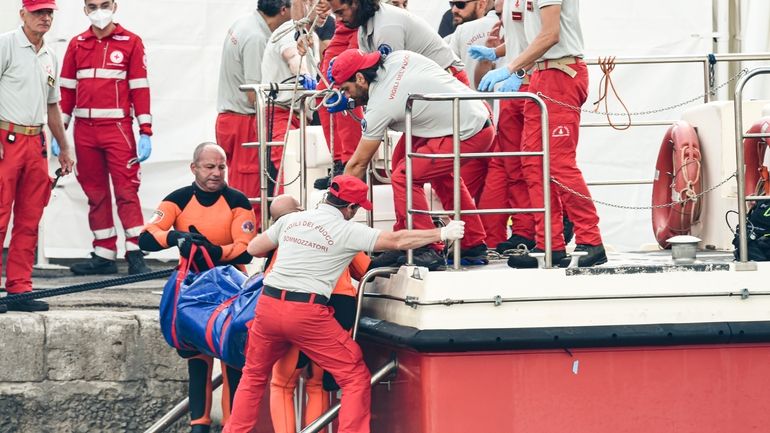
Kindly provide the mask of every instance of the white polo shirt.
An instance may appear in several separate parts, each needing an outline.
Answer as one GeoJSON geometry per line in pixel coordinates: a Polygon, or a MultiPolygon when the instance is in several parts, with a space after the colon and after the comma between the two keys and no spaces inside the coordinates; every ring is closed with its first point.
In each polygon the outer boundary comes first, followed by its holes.
{"type": "Polygon", "coordinates": [[[475,20],[459,25],[452,34],[449,35],[444,39],[453,51],[462,61],[465,65],[465,68],[471,87],[475,89],[475,71],[478,61],[468,54],[468,48],[473,45],[479,45],[484,46],[487,38],[493,26],[498,20],[496,14],[493,9],[485,16],[475,20]]]}
{"type": "Polygon", "coordinates": [[[244,114],[256,114],[253,105],[249,104],[247,94],[239,90],[239,85],[261,83],[261,68],[263,53],[271,32],[264,19],[258,11],[254,12],[237,20],[229,30],[224,42],[220,68],[217,109],[219,113],[227,111],[244,114]]]}
{"type": "Polygon", "coordinates": [[[502,18],[506,53],[504,60],[505,64],[515,59],[528,45],[523,19],[526,6],[526,0],[510,0],[504,1],[502,18]]]}
{"type": "Polygon", "coordinates": [[[284,290],[299,292],[314,293],[329,297],[343,271],[360,251],[371,252],[380,234],[380,230],[371,228],[363,224],[345,220],[341,212],[332,206],[322,203],[315,209],[285,215],[269,228],[265,233],[272,242],[278,244],[278,254],[272,269],[265,278],[264,284],[284,290]]]}
{"type": "MultiPolygon", "coordinates": [[[[369,86],[369,99],[365,112],[362,137],[366,139],[378,140],[383,137],[387,128],[405,133],[406,105],[409,94],[426,93],[475,93],[428,58],[410,51],[395,51],[387,57],[375,80],[369,86]]],[[[436,102],[416,101],[413,106],[412,129],[412,136],[430,138],[452,135],[452,101],[436,102]]],[[[464,140],[470,138],[481,130],[490,114],[482,100],[460,100],[460,138],[464,140]]]]}
{"type": "Polygon", "coordinates": [[[47,123],[47,114],[48,104],[57,103],[61,99],[58,79],[59,71],[58,62],[53,52],[44,41],[40,50],[36,52],[34,47],[23,31],[22,26],[17,29],[0,35],[0,119],[9,122],[19,125],[32,126],[40,126],[47,123]]]}
{"type": "Polygon", "coordinates": [[[579,16],[579,0],[527,0],[526,12],[524,19],[524,24],[526,33],[527,41],[531,43],[540,32],[542,26],[540,14],[540,9],[547,6],[557,5],[561,5],[559,42],[548,50],[539,60],[557,59],[568,56],[583,57],[583,39],[579,16]]]}
{"type": "Polygon", "coordinates": [[[358,35],[359,48],[365,52],[375,52],[381,47],[390,52],[404,50],[416,52],[432,60],[444,69],[452,66],[460,70],[464,69],[463,63],[452,51],[446,43],[430,25],[421,18],[405,10],[389,4],[380,3],[380,9],[365,23],[359,28],[358,35]]]}
{"type": "MultiPolygon", "coordinates": [[[[294,30],[287,31],[281,38],[274,42],[272,36],[294,28],[294,23],[291,19],[278,27],[275,32],[271,35],[267,44],[263,55],[261,67],[262,83],[281,83],[288,79],[291,84],[296,76],[289,67],[288,63],[284,60],[283,53],[286,50],[292,48],[296,49],[297,43],[294,37],[294,30]]],[[[292,98],[292,92],[284,91],[278,93],[275,101],[277,104],[288,108],[292,98]]],[[[304,56],[301,61],[305,63],[304,56]]]]}

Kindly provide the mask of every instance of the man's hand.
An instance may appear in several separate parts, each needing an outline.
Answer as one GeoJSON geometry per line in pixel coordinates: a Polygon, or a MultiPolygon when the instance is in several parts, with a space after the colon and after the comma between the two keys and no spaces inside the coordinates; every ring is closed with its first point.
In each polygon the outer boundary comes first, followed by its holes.
{"type": "Polygon", "coordinates": [[[309,74],[301,74],[300,77],[302,87],[306,90],[315,90],[317,87],[317,80],[314,78],[309,74]]]}
{"type": "Polygon", "coordinates": [[[331,11],[331,7],[327,0],[319,0],[315,8],[315,12],[318,16],[318,26],[323,25],[325,22],[326,18],[330,15],[331,11]]]}
{"type": "Polygon", "coordinates": [[[349,107],[349,100],[344,94],[340,93],[341,97],[339,97],[336,93],[328,98],[326,102],[326,106],[329,113],[338,113],[348,109],[349,107]]]}
{"type": "Polygon", "coordinates": [[[190,250],[193,244],[200,244],[208,241],[204,236],[198,233],[193,233],[171,230],[167,235],[167,244],[171,247],[175,246],[179,248],[180,254],[182,257],[189,258],[190,250]]]}
{"type": "Polygon", "coordinates": [[[465,222],[461,220],[451,220],[446,226],[441,228],[440,235],[441,241],[454,240],[461,239],[464,235],[465,226],[465,222]]]}
{"type": "Polygon", "coordinates": [[[468,48],[468,54],[473,58],[479,60],[484,60],[495,61],[497,58],[494,48],[487,47],[478,45],[473,45],[468,48]]]}
{"type": "Polygon", "coordinates": [[[152,149],[150,136],[142,134],[138,143],[137,154],[137,158],[138,162],[142,162],[146,160],[150,157],[152,149]]]}
{"type": "Polygon", "coordinates": [[[515,92],[519,90],[523,80],[522,78],[515,74],[513,74],[505,80],[499,88],[499,92],[515,92]]]}
{"type": "Polygon", "coordinates": [[[62,175],[67,175],[73,172],[74,161],[69,157],[69,152],[65,150],[61,150],[58,156],[58,160],[62,171],[62,175]]]}
{"type": "Polygon", "coordinates": [[[500,68],[495,69],[485,74],[478,86],[478,91],[493,91],[494,85],[501,81],[508,79],[512,74],[508,69],[507,65],[500,68]]]}
{"type": "Polygon", "coordinates": [[[504,43],[504,39],[500,37],[500,31],[502,27],[502,21],[497,21],[493,26],[490,31],[485,42],[485,46],[493,49],[500,45],[504,43]]]}

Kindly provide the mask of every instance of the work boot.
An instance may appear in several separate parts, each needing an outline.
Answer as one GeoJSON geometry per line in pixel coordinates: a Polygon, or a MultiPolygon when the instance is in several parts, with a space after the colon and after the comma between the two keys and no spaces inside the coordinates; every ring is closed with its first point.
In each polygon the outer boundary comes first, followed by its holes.
{"type": "MultiPolygon", "coordinates": [[[[488,264],[489,262],[487,255],[488,247],[483,243],[473,247],[461,249],[461,265],[465,266],[484,265],[488,264]]],[[[453,264],[453,259],[454,255],[451,253],[447,259],[447,264],[453,264]]]]}
{"type": "Polygon", "coordinates": [[[536,242],[533,240],[517,234],[513,234],[507,240],[500,243],[495,248],[498,253],[502,254],[509,250],[524,250],[529,251],[535,248],[536,242]]]}
{"type": "MultiPolygon", "coordinates": [[[[578,244],[575,249],[575,252],[587,252],[587,255],[579,257],[578,262],[578,267],[588,267],[603,264],[608,261],[604,247],[601,245],[594,246],[582,244],[578,244]]],[[[565,268],[569,266],[571,260],[571,256],[567,256],[560,261],[559,266],[565,268]]]]}
{"type": "Polygon", "coordinates": [[[26,300],[22,301],[9,302],[7,305],[7,310],[11,311],[36,312],[49,310],[49,304],[45,302],[37,300],[26,300]]]}
{"type": "Polygon", "coordinates": [[[339,160],[336,160],[333,162],[333,166],[329,173],[329,175],[325,177],[314,180],[314,188],[320,190],[324,190],[329,188],[331,183],[331,179],[336,176],[344,173],[345,166],[346,164],[339,160]]]}
{"type": "Polygon", "coordinates": [[[405,262],[405,252],[400,250],[390,250],[382,253],[377,256],[372,258],[369,270],[376,268],[389,267],[398,267],[405,262]]]}
{"type": "MultiPolygon", "coordinates": [[[[416,266],[426,267],[430,271],[438,271],[446,269],[446,261],[442,255],[433,248],[429,247],[421,247],[413,251],[413,264],[416,266]]],[[[406,253],[399,260],[399,264],[402,265],[406,264],[406,253]]]]}
{"type": "Polygon", "coordinates": [[[145,263],[144,258],[144,253],[139,250],[134,251],[130,251],[126,252],[125,258],[128,263],[128,274],[131,275],[147,273],[152,272],[152,269],[148,267],[145,263]]]}
{"type": "MultiPolygon", "coordinates": [[[[522,254],[513,255],[508,258],[508,266],[515,268],[538,268],[538,262],[536,257],[530,256],[529,252],[522,254]]],[[[552,251],[552,266],[559,266],[562,259],[568,256],[564,250],[552,251]]],[[[535,248],[530,252],[535,253],[543,253],[544,251],[538,248],[535,248]]]]}
{"type": "Polygon", "coordinates": [[[106,259],[99,256],[92,252],[91,254],[92,258],[86,261],[73,264],[70,269],[75,275],[91,275],[114,274],[118,272],[115,260],[106,259]]]}

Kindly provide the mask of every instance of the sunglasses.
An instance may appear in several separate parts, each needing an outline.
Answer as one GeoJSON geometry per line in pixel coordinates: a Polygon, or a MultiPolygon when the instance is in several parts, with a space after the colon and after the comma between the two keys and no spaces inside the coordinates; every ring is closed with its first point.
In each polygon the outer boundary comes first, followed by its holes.
{"type": "Polygon", "coordinates": [[[454,7],[460,10],[464,9],[468,3],[470,3],[475,1],[477,0],[465,0],[463,1],[451,1],[449,2],[450,10],[453,6],[454,7]]]}

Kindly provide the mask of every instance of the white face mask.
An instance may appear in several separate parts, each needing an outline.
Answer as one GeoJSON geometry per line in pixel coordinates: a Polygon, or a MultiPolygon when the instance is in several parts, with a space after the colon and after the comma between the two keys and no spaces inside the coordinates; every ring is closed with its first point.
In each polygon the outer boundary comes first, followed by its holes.
{"type": "Polygon", "coordinates": [[[99,9],[88,14],[88,17],[91,21],[93,25],[100,29],[105,29],[108,25],[112,23],[113,15],[113,9],[99,9]]]}

